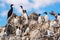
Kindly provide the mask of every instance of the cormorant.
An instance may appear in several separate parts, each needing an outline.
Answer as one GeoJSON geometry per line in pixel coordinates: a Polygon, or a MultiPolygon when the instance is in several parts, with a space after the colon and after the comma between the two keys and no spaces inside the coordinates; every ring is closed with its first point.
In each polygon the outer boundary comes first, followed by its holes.
{"type": "Polygon", "coordinates": [[[23,9],[23,6],[20,6],[22,10],[23,13],[27,13],[26,10],[23,9]]]}
{"type": "Polygon", "coordinates": [[[47,12],[45,12],[43,13],[47,15],[47,12]]]}
{"type": "Polygon", "coordinates": [[[22,8],[23,10],[23,6],[19,6],[22,8]]]}
{"type": "Polygon", "coordinates": [[[51,11],[50,14],[54,16],[55,16],[57,15],[53,12],[55,11],[51,11]]]}
{"type": "Polygon", "coordinates": [[[12,15],[13,11],[13,6],[12,8],[13,4],[10,5],[11,8],[8,12],[8,18],[12,15]]]}

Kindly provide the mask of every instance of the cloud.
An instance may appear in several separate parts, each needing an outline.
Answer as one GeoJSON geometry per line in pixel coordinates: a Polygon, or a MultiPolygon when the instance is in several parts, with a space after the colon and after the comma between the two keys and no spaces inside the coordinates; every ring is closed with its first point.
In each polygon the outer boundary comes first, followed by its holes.
{"type": "Polygon", "coordinates": [[[36,9],[40,7],[45,7],[49,5],[52,5],[56,3],[60,2],[60,0],[36,0],[38,1],[34,0],[33,0],[34,4],[33,7],[36,9]]]}
{"type": "Polygon", "coordinates": [[[26,7],[26,9],[35,8],[44,7],[55,3],[58,2],[60,2],[60,0],[31,0],[34,2],[32,3],[28,1],[30,0],[4,0],[6,1],[2,1],[9,4],[19,5],[23,5],[25,9],[26,7]]]}
{"type": "Polygon", "coordinates": [[[30,0],[6,0],[5,2],[9,4],[13,4],[18,7],[14,7],[16,8],[20,8],[18,6],[22,5],[22,7],[23,5],[25,9],[29,9],[33,7],[32,6],[33,4],[28,1],[30,0]]]}
{"type": "Polygon", "coordinates": [[[53,4],[57,2],[60,2],[60,0],[31,0],[34,2],[32,3],[28,1],[30,0],[7,0],[4,2],[11,4],[19,5],[23,5],[24,7],[24,8],[28,9],[32,8],[37,9],[35,8],[43,7],[53,4]]]}
{"type": "Polygon", "coordinates": [[[20,7],[18,6],[22,5],[24,8],[25,9],[29,11],[30,10],[33,8],[33,9],[37,10],[42,7],[44,7],[55,4],[56,3],[60,2],[60,0],[32,0],[32,2],[29,2],[29,0],[4,0],[6,1],[2,0],[4,4],[5,3],[10,4],[14,4],[14,8],[19,12],[20,12],[20,7]]]}
{"type": "Polygon", "coordinates": [[[46,11],[38,9],[36,11],[37,14],[41,14],[46,11]]]}
{"type": "Polygon", "coordinates": [[[20,12],[20,7],[18,7],[22,5],[24,8],[24,9],[29,10],[31,10],[33,8],[33,4],[28,1],[30,0],[4,0],[6,1],[2,1],[6,4],[10,4],[8,5],[14,4],[14,8],[19,12],[20,12]]]}

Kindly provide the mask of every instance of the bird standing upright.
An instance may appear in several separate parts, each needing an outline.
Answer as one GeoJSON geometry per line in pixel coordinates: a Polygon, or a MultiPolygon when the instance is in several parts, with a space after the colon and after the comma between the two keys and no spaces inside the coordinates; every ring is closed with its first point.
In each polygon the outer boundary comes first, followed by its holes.
{"type": "Polygon", "coordinates": [[[21,8],[22,13],[21,11],[22,15],[22,18],[23,16],[26,20],[24,24],[27,24],[28,22],[28,18],[27,11],[23,9],[23,6],[20,6],[21,8]]]}
{"type": "Polygon", "coordinates": [[[46,12],[43,13],[47,15],[44,16],[45,22],[48,22],[48,13],[46,12]]]}
{"type": "Polygon", "coordinates": [[[13,6],[12,8],[13,4],[10,5],[11,9],[8,11],[8,15],[7,19],[12,15],[13,11],[13,6]]]}

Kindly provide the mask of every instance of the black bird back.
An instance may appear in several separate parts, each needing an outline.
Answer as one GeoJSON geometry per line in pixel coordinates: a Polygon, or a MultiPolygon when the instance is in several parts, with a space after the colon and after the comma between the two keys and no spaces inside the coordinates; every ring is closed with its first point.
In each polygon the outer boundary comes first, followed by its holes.
{"type": "Polygon", "coordinates": [[[8,12],[8,18],[12,15],[13,11],[13,7],[11,5],[11,8],[8,12]]]}

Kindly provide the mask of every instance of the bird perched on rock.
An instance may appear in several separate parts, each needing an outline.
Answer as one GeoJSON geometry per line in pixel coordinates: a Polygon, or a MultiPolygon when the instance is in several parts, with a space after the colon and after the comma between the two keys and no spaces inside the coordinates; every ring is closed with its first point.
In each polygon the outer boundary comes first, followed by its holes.
{"type": "Polygon", "coordinates": [[[53,10],[52,12],[51,10],[50,14],[54,16],[56,15],[53,10]]]}
{"type": "Polygon", "coordinates": [[[20,6],[22,10],[23,13],[27,13],[26,10],[23,9],[23,6],[20,6]]]}
{"type": "Polygon", "coordinates": [[[57,18],[59,25],[60,23],[60,13],[58,13],[57,18]]]}
{"type": "Polygon", "coordinates": [[[27,24],[28,22],[28,16],[26,10],[23,9],[23,6],[20,6],[21,8],[22,13],[21,11],[22,15],[22,17],[24,17],[26,19],[24,24],[27,24]]]}
{"type": "Polygon", "coordinates": [[[48,22],[48,17],[47,12],[43,12],[47,15],[44,16],[45,22],[48,22]]]}
{"type": "Polygon", "coordinates": [[[39,14],[38,21],[38,23],[42,24],[42,19],[41,14],[39,14]]]}
{"type": "Polygon", "coordinates": [[[10,7],[11,8],[8,12],[8,18],[12,15],[13,11],[13,6],[12,8],[13,4],[11,4],[10,7]]]}

